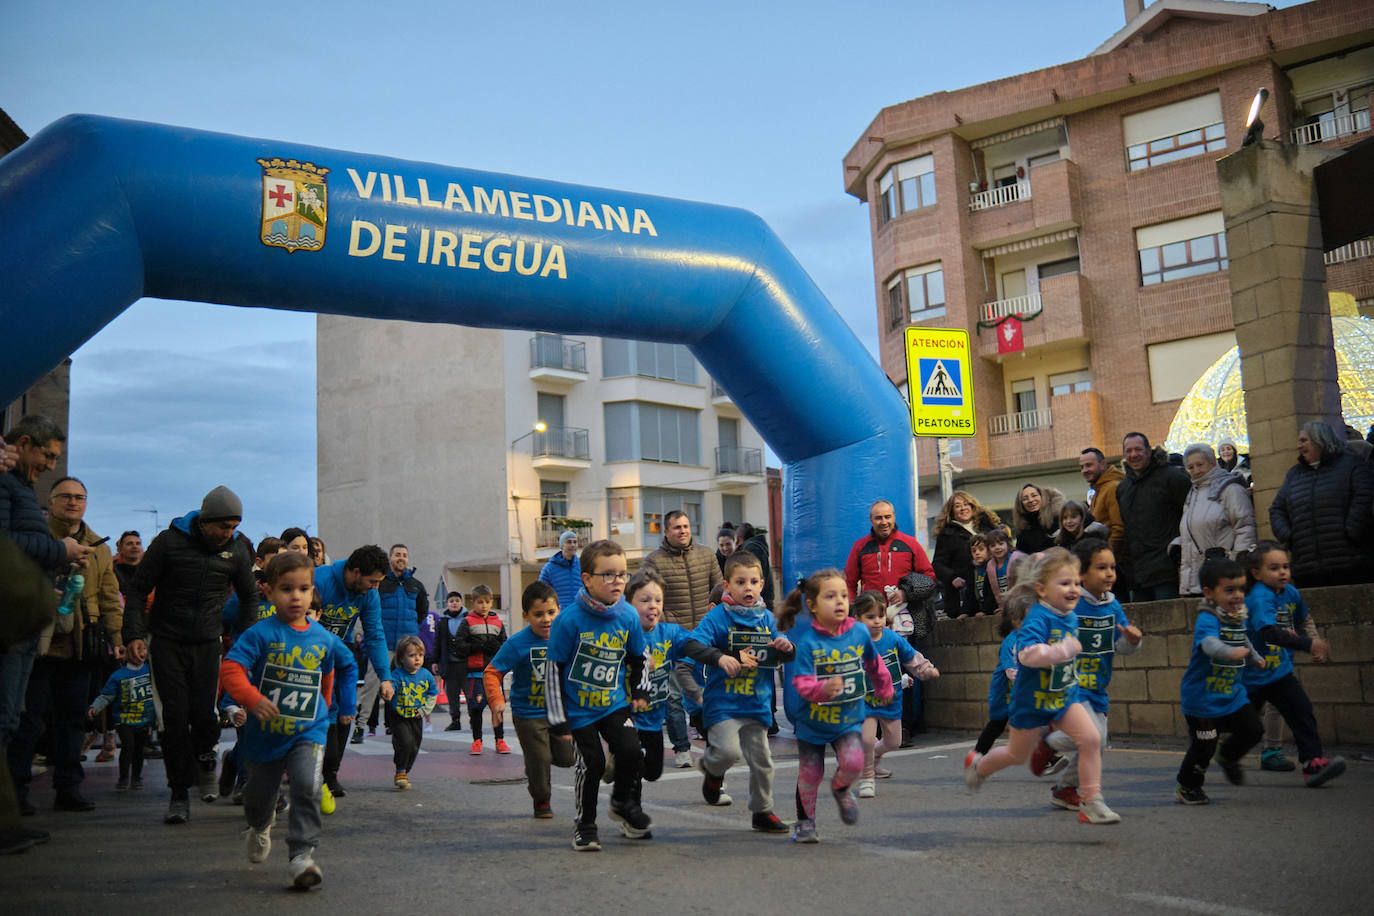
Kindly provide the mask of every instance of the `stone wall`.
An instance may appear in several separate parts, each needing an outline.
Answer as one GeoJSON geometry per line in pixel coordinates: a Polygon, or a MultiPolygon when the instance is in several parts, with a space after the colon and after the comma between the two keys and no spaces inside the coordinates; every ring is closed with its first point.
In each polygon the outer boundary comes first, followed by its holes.
{"type": "MultiPolygon", "coordinates": [[[[1330,745],[1374,745],[1374,586],[1311,589],[1303,594],[1322,635],[1332,643],[1332,662],[1317,666],[1307,655],[1294,655],[1298,674],[1314,704],[1320,735],[1330,745]]],[[[1126,605],[1127,617],[1146,634],[1139,653],[1117,659],[1111,686],[1110,733],[1117,736],[1185,737],[1186,725],[1179,706],[1180,682],[1191,652],[1195,599],[1126,605]]],[[[935,636],[928,640],[924,652],[941,671],[940,679],[927,685],[927,721],[932,727],[977,730],[986,723],[988,686],[1001,641],[997,631],[999,618],[939,621],[935,636]]]]}

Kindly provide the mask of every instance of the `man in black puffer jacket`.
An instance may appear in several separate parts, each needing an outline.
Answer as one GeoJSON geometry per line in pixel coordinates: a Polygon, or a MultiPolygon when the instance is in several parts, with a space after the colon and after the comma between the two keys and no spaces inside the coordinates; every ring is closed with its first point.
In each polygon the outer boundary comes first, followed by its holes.
{"type": "Polygon", "coordinates": [[[1178,597],[1178,562],[1169,555],[1169,545],[1179,534],[1183,508],[1192,482],[1181,469],[1171,466],[1163,449],[1157,447],[1152,450],[1148,439],[1143,433],[1131,432],[1123,438],[1123,461],[1126,471],[1125,478],[1118,484],[1116,495],[1125,529],[1126,566],[1129,570],[1131,583],[1130,600],[1135,602],[1164,600],[1178,597]]]}
{"type": "Polygon", "coordinates": [[[1304,424],[1299,433],[1299,460],[1288,472],[1268,512],[1274,536],[1290,548],[1294,584],[1299,588],[1362,583],[1374,580],[1370,551],[1371,505],[1374,501],[1374,482],[1367,464],[1352,453],[1330,425],[1319,420],[1304,424]]]}
{"type": "Polygon", "coordinates": [[[162,710],[163,753],[172,797],[165,822],[178,825],[189,820],[188,791],[196,784],[204,801],[214,801],[217,789],[214,748],[220,731],[214,707],[219,666],[223,608],[232,587],[239,599],[241,630],[253,625],[258,596],[253,570],[254,553],[246,538],[236,532],[242,517],[242,503],[232,491],[221,485],[205,496],[201,509],[178,518],[151,542],[126,593],[126,608],[144,608],[149,593],[155,595],[148,613],[125,613],[123,631],[125,647],[151,638],[149,663],[162,710]]]}

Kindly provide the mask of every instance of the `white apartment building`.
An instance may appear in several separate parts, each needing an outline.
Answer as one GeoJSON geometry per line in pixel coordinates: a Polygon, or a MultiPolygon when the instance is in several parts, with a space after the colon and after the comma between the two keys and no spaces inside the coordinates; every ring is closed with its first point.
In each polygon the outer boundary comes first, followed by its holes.
{"type": "Polygon", "coordinates": [[[318,527],[332,557],[341,559],[359,544],[405,543],[421,580],[434,593],[442,573],[447,588],[467,593],[480,582],[492,587],[502,608],[518,607],[519,594],[554,552],[562,529],[575,526],[586,539],[610,537],[625,547],[632,568],[661,542],[664,515],[677,508],[688,512],[698,542],[714,547],[715,533],[724,520],[767,526],[768,511],[762,439],[683,345],[320,315],[317,324],[318,527]]]}

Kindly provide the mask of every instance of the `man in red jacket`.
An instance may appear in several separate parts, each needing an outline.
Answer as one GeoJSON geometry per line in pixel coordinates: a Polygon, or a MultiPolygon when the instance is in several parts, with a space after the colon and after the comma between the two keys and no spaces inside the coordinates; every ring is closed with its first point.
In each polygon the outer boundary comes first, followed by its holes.
{"type": "Polygon", "coordinates": [[[877,500],[870,506],[871,532],[856,541],[851,549],[844,571],[852,602],[861,591],[872,590],[883,592],[887,586],[896,586],[902,577],[913,571],[935,578],[933,568],[921,545],[912,537],[897,530],[893,505],[887,500],[877,500]]]}

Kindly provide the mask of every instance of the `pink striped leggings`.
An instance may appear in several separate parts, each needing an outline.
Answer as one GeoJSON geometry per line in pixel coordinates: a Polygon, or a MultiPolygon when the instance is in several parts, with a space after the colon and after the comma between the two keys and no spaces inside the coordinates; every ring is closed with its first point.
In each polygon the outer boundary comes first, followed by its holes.
{"type": "MultiPolygon", "coordinates": [[[[796,809],[798,818],[814,819],[818,790],[824,775],[825,764],[824,755],[826,745],[811,743],[798,738],[798,776],[796,792],[796,809]]],[[[864,753],[861,735],[858,731],[845,733],[830,743],[835,752],[837,768],[831,784],[833,790],[841,791],[847,788],[859,777],[864,765],[864,753]]]]}

